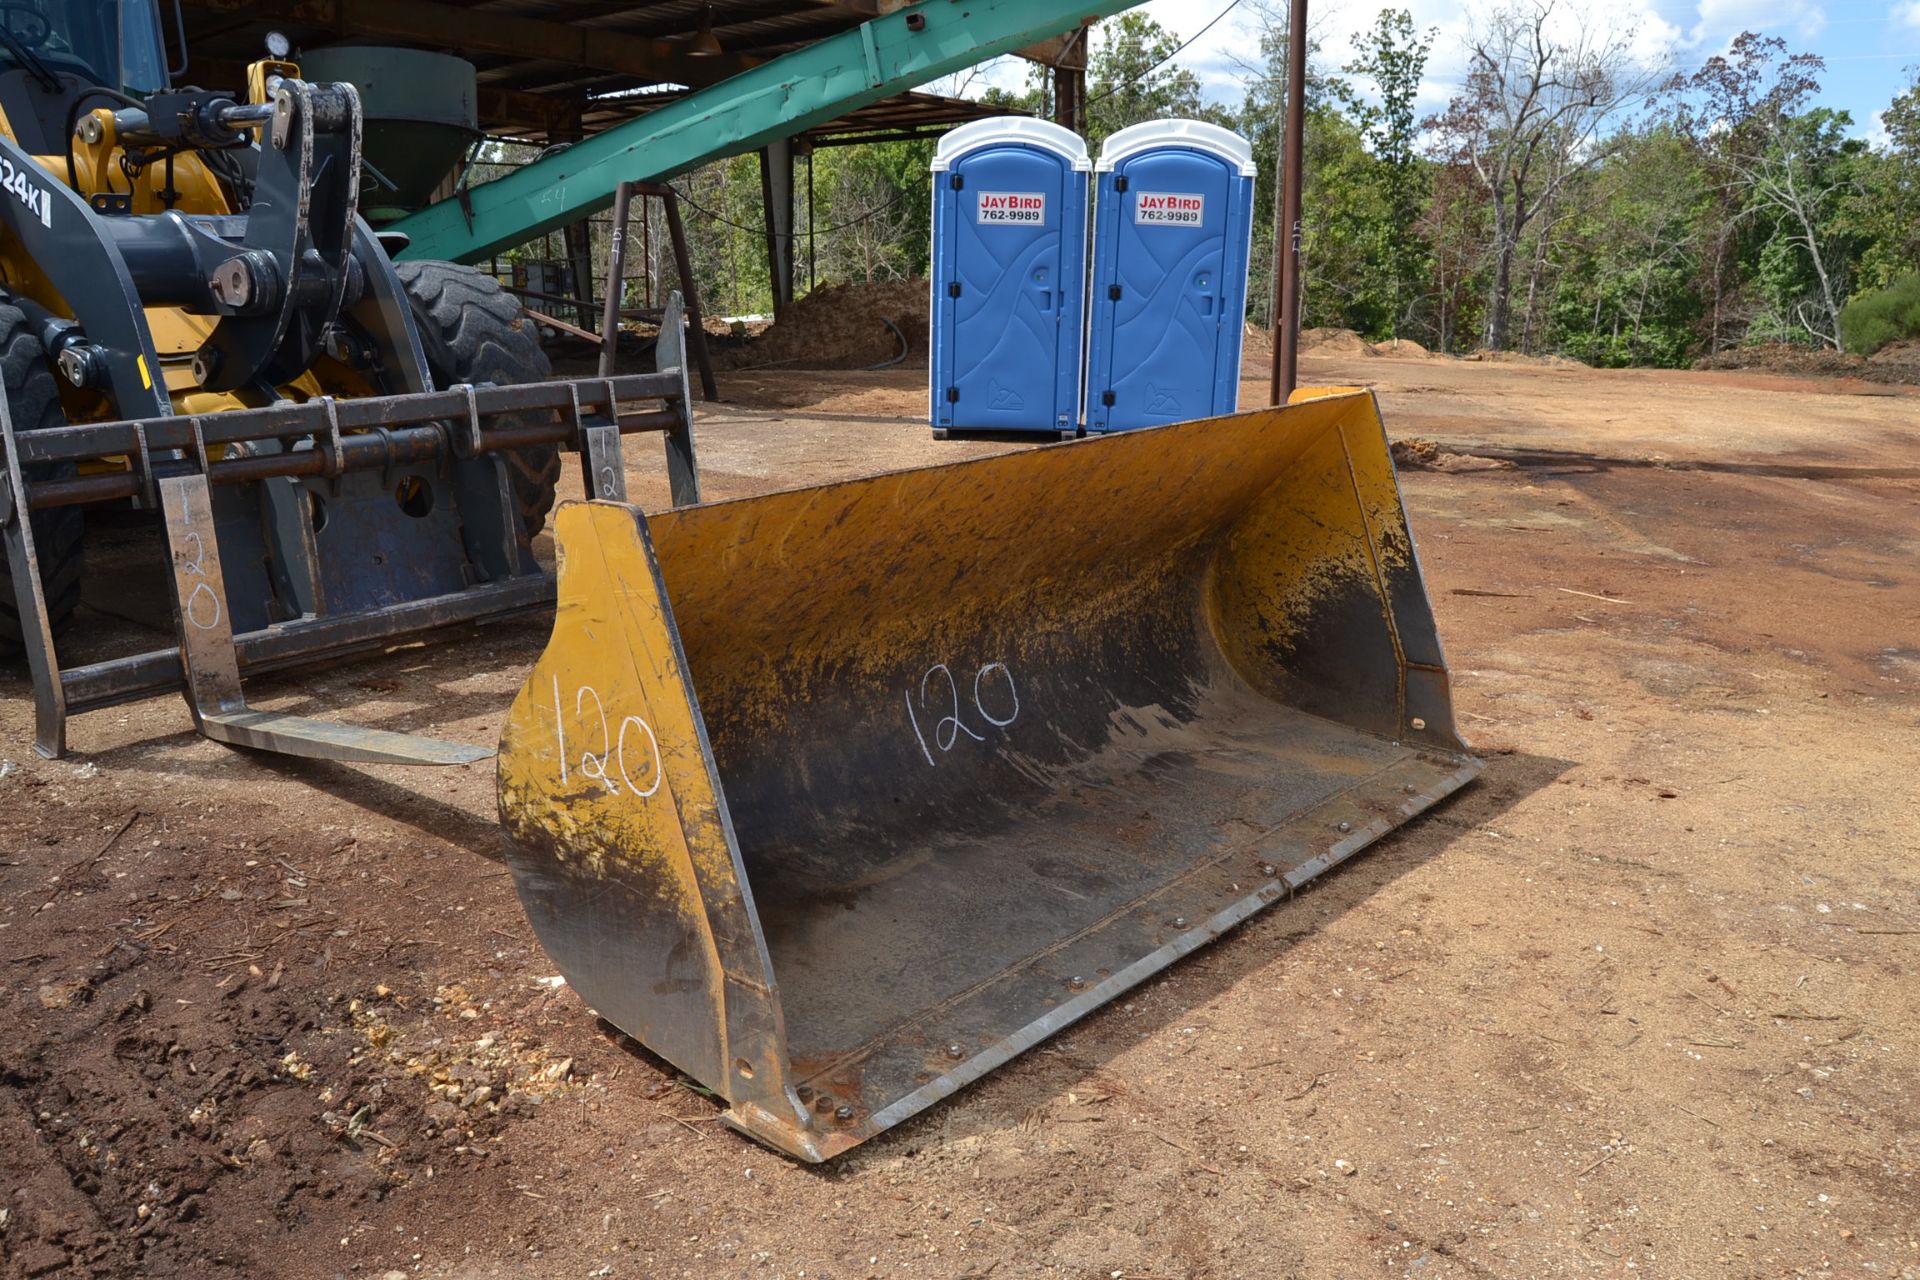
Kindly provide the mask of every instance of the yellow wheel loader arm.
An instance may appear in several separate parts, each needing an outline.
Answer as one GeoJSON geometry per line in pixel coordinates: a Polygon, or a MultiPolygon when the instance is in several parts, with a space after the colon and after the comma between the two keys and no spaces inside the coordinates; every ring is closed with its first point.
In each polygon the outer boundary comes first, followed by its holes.
{"type": "Polygon", "coordinates": [[[0,420],[0,648],[22,650],[33,680],[36,751],[63,755],[71,716],[161,692],[181,691],[201,732],[232,745],[333,759],[441,764],[483,758],[490,750],[267,713],[249,705],[242,684],[249,675],[543,607],[554,585],[533,551],[569,452],[595,484],[622,476],[621,435],[662,432],[675,500],[699,499],[676,294],[667,300],[655,372],[558,383],[522,308],[490,274],[442,262],[393,263],[387,241],[358,214],[365,118],[352,83],[310,83],[278,55],[249,68],[245,93],[168,85],[154,0],[69,0],[40,10],[36,35],[9,39],[0,55],[0,339],[8,354],[0,420]],[[66,662],[58,637],[81,624],[87,506],[110,503],[146,513],[173,562],[174,641],[160,648],[66,662]]]}
{"type": "MultiPolygon", "coordinates": [[[[224,215],[234,212],[228,194],[200,154],[190,151],[174,156],[171,165],[124,166],[126,152],[116,134],[113,110],[103,105],[81,115],[74,133],[71,176],[76,190],[88,196],[107,194],[127,197],[126,213],[140,217],[175,210],[183,214],[224,215]]],[[[245,401],[231,393],[202,391],[185,362],[210,334],[214,319],[175,307],[144,307],[145,320],[160,356],[180,361],[152,372],[153,379],[164,383],[178,412],[203,414],[244,407],[245,401]]],[[[30,300],[56,315],[72,315],[74,310],[51,283],[42,267],[9,236],[0,233],[0,267],[9,295],[30,300]]],[[[64,385],[61,397],[68,422],[96,421],[114,417],[110,403],[97,394],[64,385]]],[[[260,63],[249,69],[250,102],[265,101],[263,74],[298,75],[298,68],[291,63],[260,63]]],[[[330,390],[310,372],[279,389],[288,398],[303,400],[330,390]]],[[[57,182],[69,182],[66,154],[34,155],[35,164],[57,182]]],[[[127,467],[125,457],[85,465],[86,473],[127,467]]],[[[18,141],[13,126],[0,106],[0,136],[18,141]]],[[[359,380],[332,389],[336,394],[366,394],[359,380]]]]}
{"type": "Polygon", "coordinates": [[[558,610],[550,643],[512,706],[499,750],[499,795],[517,886],[538,934],[583,998],[608,1019],[729,1101],[728,1122],[794,1157],[821,1161],[914,1114],[1127,989],[1450,794],[1479,770],[1454,731],[1446,670],[1375,403],[1369,394],[1342,390],[1255,412],[641,517],[625,504],[571,504],[558,514],[558,610]]]}

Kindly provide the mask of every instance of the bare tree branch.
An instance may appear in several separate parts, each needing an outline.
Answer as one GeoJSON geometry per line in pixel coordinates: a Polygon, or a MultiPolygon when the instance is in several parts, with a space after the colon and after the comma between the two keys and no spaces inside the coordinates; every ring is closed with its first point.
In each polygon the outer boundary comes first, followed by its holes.
{"type": "Polygon", "coordinates": [[[1558,19],[1557,0],[1518,0],[1496,11],[1470,35],[1468,80],[1444,113],[1425,122],[1436,137],[1440,159],[1469,166],[1492,200],[1493,270],[1484,337],[1487,346],[1503,350],[1509,343],[1513,265],[1523,233],[1574,177],[1604,160],[1612,149],[1601,132],[1620,111],[1649,92],[1656,76],[1638,65],[1631,51],[1631,30],[1600,33],[1582,18],[1558,19]]]}

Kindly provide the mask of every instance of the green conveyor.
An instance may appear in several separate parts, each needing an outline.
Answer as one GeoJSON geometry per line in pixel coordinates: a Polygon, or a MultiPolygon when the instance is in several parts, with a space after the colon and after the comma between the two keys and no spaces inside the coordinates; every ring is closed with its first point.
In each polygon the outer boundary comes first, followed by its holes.
{"type": "Polygon", "coordinates": [[[1141,0],[925,0],[778,57],[469,191],[466,201],[445,200],[389,226],[412,238],[400,257],[472,262],[610,206],[621,181],[660,180],[813,128],[849,111],[1127,8],[1141,0]]]}

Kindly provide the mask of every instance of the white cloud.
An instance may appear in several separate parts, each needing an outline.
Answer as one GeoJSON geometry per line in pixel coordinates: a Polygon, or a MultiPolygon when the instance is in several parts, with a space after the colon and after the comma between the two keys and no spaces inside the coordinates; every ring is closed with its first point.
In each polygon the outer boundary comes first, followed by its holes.
{"type": "Polygon", "coordinates": [[[1744,30],[1789,32],[1802,40],[1816,39],[1827,27],[1827,16],[1821,5],[1812,0],[1699,0],[1696,22],[1690,34],[1690,42],[1697,45],[1718,43],[1744,30]]]}
{"type": "Polygon", "coordinates": [[[1886,125],[1885,111],[1874,111],[1871,116],[1870,126],[1865,135],[1865,139],[1870,147],[1877,151],[1885,151],[1891,144],[1892,140],[1886,125]]]}
{"type": "MultiPolygon", "coordinates": [[[[1501,0],[1351,0],[1347,3],[1317,3],[1309,12],[1322,66],[1333,71],[1356,58],[1360,43],[1382,9],[1407,8],[1417,31],[1435,30],[1419,104],[1422,110],[1439,110],[1457,89],[1466,71],[1465,47],[1474,23],[1498,7],[1501,0]]],[[[1259,61],[1259,38],[1268,23],[1283,24],[1287,15],[1281,0],[1245,0],[1183,52],[1178,61],[1199,76],[1208,99],[1237,105],[1250,67],[1259,61]]],[[[1583,25],[1595,33],[1632,32],[1631,49],[1637,59],[1649,66],[1658,66],[1688,42],[1681,28],[1661,15],[1656,0],[1558,0],[1557,24],[1568,29],[1583,25]]],[[[1141,10],[1182,39],[1191,37],[1224,8],[1227,0],[1148,0],[1141,10]]],[[[1737,5],[1747,0],[1702,0],[1706,4],[1737,5]]],[[[1793,5],[1797,0],[1760,0],[1764,3],[1793,5]]],[[[1801,8],[1812,8],[1810,0],[1802,0],[1801,8]]],[[[1919,6],[1920,0],[1901,0],[1919,6]]]]}
{"type": "Polygon", "coordinates": [[[1894,24],[1920,30],[1920,0],[1904,0],[1904,2],[1895,4],[1889,12],[1890,19],[1894,24]]]}
{"type": "MultiPolygon", "coordinates": [[[[1796,47],[1804,47],[1828,28],[1829,16],[1821,0],[1555,0],[1555,22],[1565,32],[1583,26],[1593,38],[1628,34],[1631,54],[1649,73],[1668,66],[1688,67],[1726,49],[1734,36],[1747,30],[1787,36],[1796,47]]],[[[1361,40],[1384,8],[1407,8],[1418,31],[1436,31],[1417,105],[1423,112],[1441,110],[1465,78],[1467,43],[1476,22],[1510,0],[1314,0],[1310,15],[1321,67],[1333,72],[1355,58],[1361,40]]],[[[1180,40],[1191,40],[1175,61],[1199,78],[1206,99],[1237,107],[1260,60],[1260,38],[1267,25],[1285,23],[1286,0],[1242,0],[1216,22],[1229,0],[1147,0],[1139,9],[1180,40]]],[[[990,84],[1014,90],[1026,83],[1027,64],[1009,56],[941,83],[941,89],[976,94],[990,84]]],[[[1920,31],[1920,0],[1890,0],[1889,22],[1920,31]]]]}

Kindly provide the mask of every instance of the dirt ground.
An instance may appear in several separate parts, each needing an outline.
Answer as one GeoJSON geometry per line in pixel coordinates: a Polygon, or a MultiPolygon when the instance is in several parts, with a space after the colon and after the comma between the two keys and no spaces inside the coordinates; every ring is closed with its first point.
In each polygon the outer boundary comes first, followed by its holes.
{"type": "MultiPolygon", "coordinates": [[[[1482,781],[1309,889],[929,1112],[823,1168],[792,1165],[719,1127],[716,1106],[593,1018],[532,940],[499,857],[490,765],[429,772],[277,762],[197,740],[174,699],[80,717],[67,761],[33,756],[25,682],[0,686],[0,1272],[8,1276],[471,1277],[1222,1277],[1920,1277],[1920,399],[1902,388],[1735,373],[1622,373],[1325,354],[1304,360],[1309,379],[1375,385],[1409,466],[1402,480],[1453,672],[1462,729],[1490,762],[1482,781]]],[[[698,426],[708,494],[723,496],[1014,446],[932,441],[922,419],[923,373],[731,373],[698,426]]],[[[489,742],[544,636],[531,624],[257,686],[270,706],[489,742]]],[[[646,440],[628,453],[636,496],[663,501],[662,460],[646,440]]]]}

